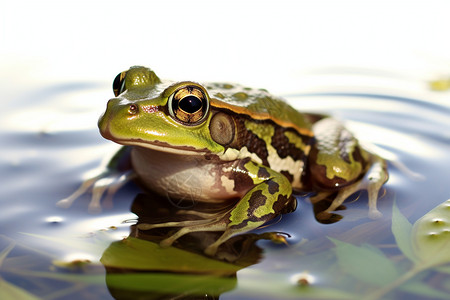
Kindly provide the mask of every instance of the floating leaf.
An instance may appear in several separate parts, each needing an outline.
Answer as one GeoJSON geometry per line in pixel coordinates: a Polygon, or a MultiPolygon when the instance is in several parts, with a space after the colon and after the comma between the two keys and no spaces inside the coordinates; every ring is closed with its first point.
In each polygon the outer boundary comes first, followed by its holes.
{"type": "Polygon", "coordinates": [[[156,243],[131,237],[129,237],[121,241],[112,243],[105,251],[100,261],[107,267],[111,267],[138,270],[155,271],[167,271],[195,273],[224,274],[229,275],[234,274],[242,267],[213,259],[197,254],[173,247],[166,248],[162,248],[156,243]]]}
{"type": "Polygon", "coordinates": [[[412,228],[413,248],[414,253],[424,266],[433,267],[450,263],[450,199],[433,209],[417,221],[412,228]]]}
{"type": "Polygon", "coordinates": [[[399,275],[394,263],[386,257],[381,251],[373,247],[366,246],[362,247],[355,246],[351,244],[330,238],[336,246],[336,253],[340,267],[352,276],[364,282],[372,285],[383,286],[395,280],[399,275]]]}
{"type": "Polygon", "coordinates": [[[407,219],[400,211],[397,206],[395,200],[394,202],[392,214],[392,231],[394,235],[397,244],[402,253],[411,260],[415,262],[416,258],[414,255],[411,241],[411,237],[412,225],[407,219]]]}

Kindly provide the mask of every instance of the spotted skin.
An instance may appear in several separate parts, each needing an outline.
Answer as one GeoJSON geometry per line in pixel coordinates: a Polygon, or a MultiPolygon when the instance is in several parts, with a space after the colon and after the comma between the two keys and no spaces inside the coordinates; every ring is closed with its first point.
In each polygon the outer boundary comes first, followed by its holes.
{"type": "MultiPolygon", "coordinates": [[[[317,194],[311,201],[319,201],[335,193],[336,195],[326,213],[333,211],[352,193],[362,189],[369,190],[369,214],[376,215],[376,203],[379,189],[387,179],[386,161],[364,150],[353,136],[338,122],[327,116],[301,113],[279,98],[273,96],[263,89],[254,89],[227,83],[208,83],[203,85],[192,81],[175,82],[160,80],[152,70],[140,66],[135,66],[115,77],[113,88],[115,97],[109,100],[106,111],[99,120],[98,126],[103,137],[131,148],[131,177],[136,178],[149,190],[176,199],[182,199],[192,193],[192,183],[199,192],[195,194],[195,201],[224,205],[221,212],[190,211],[198,220],[152,224],[139,224],[138,229],[145,230],[160,227],[180,227],[179,231],[162,241],[161,246],[171,246],[180,236],[197,231],[222,231],[222,236],[204,251],[213,256],[220,245],[234,235],[252,230],[281,214],[293,211],[297,203],[292,191],[311,191],[317,194]]],[[[71,201],[88,187],[100,182],[104,178],[110,178],[115,171],[110,168],[91,180],[66,201],[71,201]]],[[[116,188],[112,185],[98,190],[93,199],[99,199],[103,191],[116,188]]]]}

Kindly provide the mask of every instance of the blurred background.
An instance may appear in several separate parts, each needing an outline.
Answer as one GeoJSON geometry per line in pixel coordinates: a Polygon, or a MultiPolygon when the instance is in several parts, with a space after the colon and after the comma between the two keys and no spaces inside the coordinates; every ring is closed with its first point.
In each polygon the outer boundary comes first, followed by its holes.
{"type": "Polygon", "coordinates": [[[306,74],[332,73],[335,68],[357,68],[361,71],[383,72],[391,77],[401,75],[416,79],[426,79],[450,75],[450,44],[447,33],[450,23],[447,0],[409,1],[359,1],[355,0],[279,1],[203,1],[199,0],[189,1],[85,1],[19,1],[2,1],[0,14],[1,30],[0,64],[2,80],[0,86],[3,92],[12,93],[4,101],[27,86],[59,82],[88,81],[111,81],[116,74],[132,65],[145,65],[154,69],[163,78],[209,81],[226,80],[264,87],[276,93],[289,92],[311,87],[311,82],[297,80],[306,74]]]}

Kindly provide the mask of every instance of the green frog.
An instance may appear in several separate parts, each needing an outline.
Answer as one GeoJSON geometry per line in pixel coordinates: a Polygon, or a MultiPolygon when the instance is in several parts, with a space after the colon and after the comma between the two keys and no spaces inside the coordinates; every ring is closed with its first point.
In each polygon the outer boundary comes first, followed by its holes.
{"type": "Polygon", "coordinates": [[[205,254],[214,255],[220,245],[235,235],[255,229],[281,214],[296,210],[297,202],[293,195],[295,191],[316,192],[311,201],[316,202],[331,196],[331,205],[322,213],[330,213],[340,206],[351,194],[364,189],[368,190],[369,216],[374,219],[381,215],[376,206],[379,190],[388,178],[386,160],[363,149],[353,135],[338,121],[328,116],[298,112],[281,99],[273,96],[263,89],[254,89],[227,83],[211,83],[201,84],[190,81],[176,82],[162,81],[150,68],[135,66],[117,75],[113,83],[115,97],[108,101],[107,108],[98,123],[101,135],[105,138],[125,146],[116,156],[105,172],[88,180],[71,196],[62,201],[68,204],[93,185],[92,205],[97,208],[105,190],[112,194],[129,179],[136,179],[147,189],[172,199],[185,199],[188,195],[203,203],[224,204],[225,210],[209,212],[184,209],[184,213],[194,215],[197,219],[153,224],[138,224],[138,230],[149,230],[159,227],[179,227],[178,231],[161,242],[161,246],[170,246],[180,237],[191,232],[210,231],[224,232],[219,238],[205,249],[205,254]],[[115,163],[127,151],[132,164],[129,169],[118,172],[115,163]]]}

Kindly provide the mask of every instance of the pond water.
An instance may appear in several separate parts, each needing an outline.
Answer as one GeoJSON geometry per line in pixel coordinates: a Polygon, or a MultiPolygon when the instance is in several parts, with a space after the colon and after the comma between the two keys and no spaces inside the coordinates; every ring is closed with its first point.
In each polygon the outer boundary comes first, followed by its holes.
{"type": "MultiPolygon", "coordinates": [[[[105,203],[101,214],[88,213],[89,195],[84,195],[69,208],[56,207],[55,203],[71,194],[89,174],[117,150],[118,146],[101,138],[96,127],[97,119],[112,94],[109,83],[79,82],[41,87],[10,96],[1,113],[1,139],[0,242],[0,298],[42,299],[157,299],[173,298],[180,299],[277,299],[305,298],[344,299],[371,295],[387,285],[382,277],[397,279],[413,266],[399,248],[391,229],[393,202],[412,224],[435,207],[450,198],[450,92],[430,92],[425,82],[388,79],[390,87],[378,88],[352,85],[350,80],[338,86],[326,77],[320,89],[286,94],[285,98],[298,110],[331,114],[342,121],[361,141],[389,160],[389,180],[385,185],[378,205],[384,217],[377,220],[367,219],[367,198],[364,193],[353,196],[345,205],[347,210],[338,211],[344,219],[334,224],[320,224],[314,217],[313,209],[306,195],[298,195],[298,210],[252,233],[281,232],[288,233],[287,244],[261,240],[238,266],[208,259],[184,249],[163,251],[128,237],[136,218],[136,212],[145,198],[141,189],[132,183],[128,184],[115,195],[113,201],[105,203]],[[353,255],[354,261],[342,255],[342,249],[353,255]],[[117,242],[126,238],[128,247],[117,242]],[[374,266],[375,257],[381,262],[374,266]],[[141,268],[137,265],[143,259],[141,268]]],[[[413,299],[450,297],[450,272],[441,272],[429,267],[378,297],[397,299],[407,296],[413,299]]]]}

